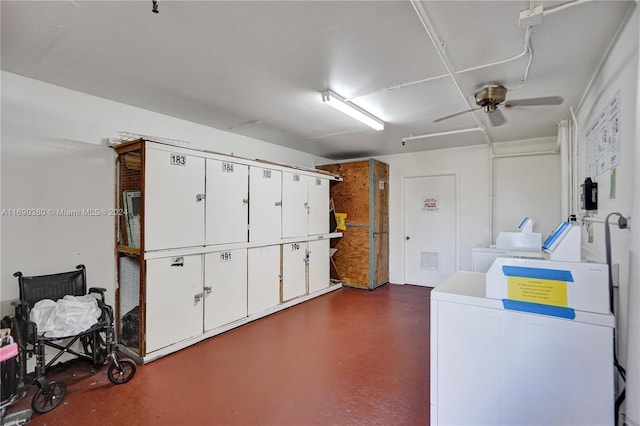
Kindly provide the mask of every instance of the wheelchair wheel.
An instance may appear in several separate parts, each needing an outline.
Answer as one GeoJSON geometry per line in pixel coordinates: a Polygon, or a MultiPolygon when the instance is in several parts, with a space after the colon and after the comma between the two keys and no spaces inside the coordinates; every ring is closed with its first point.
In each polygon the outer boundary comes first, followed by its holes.
{"type": "Polygon", "coordinates": [[[114,362],[109,366],[108,373],[108,377],[111,382],[115,384],[123,384],[128,382],[135,375],[136,371],[136,364],[133,360],[126,358],[118,360],[120,367],[114,362]]]}
{"type": "Polygon", "coordinates": [[[62,402],[66,394],[66,387],[64,383],[56,381],[49,382],[49,390],[47,391],[43,388],[39,387],[32,400],[32,407],[35,412],[40,413],[46,413],[58,407],[62,402]]]}

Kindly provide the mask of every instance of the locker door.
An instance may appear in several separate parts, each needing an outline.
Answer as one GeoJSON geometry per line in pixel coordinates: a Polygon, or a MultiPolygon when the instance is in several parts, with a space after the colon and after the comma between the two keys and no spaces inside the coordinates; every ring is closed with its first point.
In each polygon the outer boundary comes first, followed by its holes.
{"type": "Polygon", "coordinates": [[[234,250],[205,254],[204,289],[205,308],[204,315],[204,327],[205,331],[236,321],[247,316],[247,249],[238,249],[234,250]]]}
{"type": "Polygon", "coordinates": [[[308,266],[308,270],[309,292],[310,294],[316,291],[326,288],[330,285],[330,270],[329,255],[330,241],[328,240],[317,240],[308,242],[309,259],[308,266]]]}
{"type": "Polygon", "coordinates": [[[330,183],[329,179],[309,177],[308,184],[308,205],[309,209],[308,222],[308,235],[324,234],[329,232],[329,189],[330,183]]]}
{"type": "Polygon", "coordinates": [[[206,245],[229,243],[246,242],[248,238],[248,166],[246,165],[210,159],[206,159],[206,245]]]}
{"type": "Polygon", "coordinates": [[[280,301],[280,245],[252,248],[248,249],[248,314],[250,315],[278,305],[280,301]]]}
{"type": "Polygon", "coordinates": [[[144,217],[145,231],[145,250],[155,250],[204,245],[204,211],[205,207],[204,196],[205,191],[204,168],[205,162],[204,158],[189,155],[179,154],[150,148],[146,150],[145,171],[144,217]]]}
{"type": "Polygon", "coordinates": [[[306,254],[306,242],[297,242],[282,245],[282,301],[285,302],[300,296],[307,294],[306,273],[306,265],[307,261],[306,254]]]}
{"type": "Polygon", "coordinates": [[[307,203],[307,185],[308,177],[294,172],[283,172],[282,177],[282,238],[307,236],[307,218],[308,214],[307,203]]]}
{"type": "Polygon", "coordinates": [[[250,195],[249,218],[249,241],[266,241],[279,240],[281,237],[281,207],[282,203],[281,190],[281,186],[282,172],[273,170],[253,167],[250,167],[250,195]]]}
{"type": "Polygon", "coordinates": [[[148,353],[188,338],[200,335],[203,331],[202,324],[203,307],[202,296],[202,255],[197,255],[182,256],[147,260],[146,269],[147,273],[146,288],[146,352],[148,353]]]}

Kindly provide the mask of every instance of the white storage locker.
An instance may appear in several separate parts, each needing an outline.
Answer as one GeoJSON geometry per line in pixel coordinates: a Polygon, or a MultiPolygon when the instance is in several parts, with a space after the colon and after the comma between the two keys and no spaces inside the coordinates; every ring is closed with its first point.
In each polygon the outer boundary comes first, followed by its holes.
{"type": "Polygon", "coordinates": [[[307,184],[310,177],[294,172],[283,172],[282,179],[282,238],[299,237],[307,236],[307,219],[308,215],[307,200],[307,184]]]}
{"type": "Polygon", "coordinates": [[[309,294],[329,287],[330,283],[330,265],[329,261],[330,251],[330,240],[328,239],[308,241],[308,278],[309,294]]]}
{"type": "Polygon", "coordinates": [[[272,245],[274,246],[257,247],[248,249],[247,253],[248,261],[248,295],[247,299],[248,309],[248,315],[253,314],[278,305],[280,301],[280,245],[272,245]]]}
{"type": "Polygon", "coordinates": [[[146,285],[146,352],[148,353],[188,338],[200,335],[203,331],[202,324],[203,306],[202,295],[202,255],[188,255],[154,259],[147,260],[146,267],[147,278],[146,285]]]}
{"type": "Polygon", "coordinates": [[[250,194],[249,217],[249,241],[253,242],[260,241],[272,241],[281,239],[281,209],[282,201],[281,190],[282,172],[280,171],[257,167],[250,167],[250,194]]]}
{"type": "Polygon", "coordinates": [[[329,227],[329,193],[330,183],[329,179],[314,177],[308,177],[308,221],[307,234],[312,235],[325,234],[330,232],[329,227]]]}
{"type": "Polygon", "coordinates": [[[306,246],[306,242],[296,242],[282,245],[282,303],[307,294],[306,275],[307,253],[306,246]]]}
{"type": "Polygon", "coordinates": [[[249,200],[248,187],[248,169],[247,165],[211,159],[206,159],[206,245],[243,242],[248,241],[248,204],[249,200]]]}
{"type": "Polygon", "coordinates": [[[204,299],[204,332],[243,318],[247,316],[247,248],[205,254],[204,285],[203,289],[204,299]]]}
{"type": "Polygon", "coordinates": [[[149,148],[146,150],[144,207],[145,215],[144,221],[145,227],[145,250],[169,249],[204,245],[205,201],[205,158],[168,151],[149,148]]]}

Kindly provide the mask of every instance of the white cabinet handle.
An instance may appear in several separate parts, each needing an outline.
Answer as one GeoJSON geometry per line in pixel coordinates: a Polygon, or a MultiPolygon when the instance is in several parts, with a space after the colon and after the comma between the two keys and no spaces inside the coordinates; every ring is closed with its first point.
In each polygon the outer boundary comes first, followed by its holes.
{"type": "Polygon", "coordinates": [[[245,206],[247,204],[249,203],[248,199],[243,199],[242,202],[245,206]]]}
{"type": "Polygon", "coordinates": [[[275,206],[280,206],[282,205],[282,201],[277,201],[276,203],[275,201],[275,206]]]}
{"type": "Polygon", "coordinates": [[[194,295],[194,304],[196,304],[202,299],[203,295],[202,293],[198,293],[194,295]]]}
{"type": "Polygon", "coordinates": [[[205,199],[205,194],[196,194],[196,202],[199,202],[205,199]]]}
{"type": "Polygon", "coordinates": [[[212,287],[210,286],[205,286],[204,289],[205,294],[211,294],[212,292],[212,287]]]}

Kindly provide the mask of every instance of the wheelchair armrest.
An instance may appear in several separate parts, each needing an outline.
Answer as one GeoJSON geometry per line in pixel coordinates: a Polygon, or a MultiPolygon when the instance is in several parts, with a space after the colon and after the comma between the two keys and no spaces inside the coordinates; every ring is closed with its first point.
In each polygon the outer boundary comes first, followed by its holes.
{"type": "Polygon", "coordinates": [[[31,309],[29,303],[23,300],[16,300],[11,302],[11,306],[14,306],[15,310],[15,316],[27,322],[30,318],[30,313],[31,309]]]}
{"type": "Polygon", "coordinates": [[[28,302],[27,302],[23,300],[16,300],[11,302],[11,306],[17,307],[22,306],[27,306],[29,305],[28,302]]]}
{"type": "Polygon", "coordinates": [[[92,287],[88,289],[88,294],[95,293],[96,293],[100,294],[102,302],[104,303],[105,302],[105,298],[104,293],[106,292],[106,288],[96,287],[92,287]]]}

